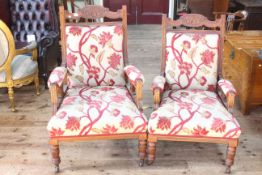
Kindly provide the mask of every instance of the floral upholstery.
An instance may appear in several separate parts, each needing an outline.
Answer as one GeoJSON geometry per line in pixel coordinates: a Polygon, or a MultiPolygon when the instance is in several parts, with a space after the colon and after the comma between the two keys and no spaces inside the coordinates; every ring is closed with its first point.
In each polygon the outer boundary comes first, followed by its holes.
{"type": "Polygon", "coordinates": [[[166,81],[164,77],[162,76],[156,76],[153,81],[152,86],[152,90],[154,91],[156,89],[160,89],[160,91],[163,91],[164,89],[165,83],[166,81]]]}
{"type": "Polygon", "coordinates": [[[56,85],[61,86],[65,77],[67,72],[67,68],[63,67],[56,67],[52,72],[49,77],[48,82],[48,87],[52,86],[50,85],[53,84],[58,84],[56,85]]]}
{"type": "MultiPolygon", "coordinates": [[[[38,65],[36,61],[33,61],[31,56],[23,55],[16,55],[12,61],[11,66],[12,76],[12,80],[16,80],[24,78],[35,73],[38,69],[38,65]]],[[[6,74],[4,71],[0,71],[0,82],[6,82],[6,74]]]]}
{"type": "Polygon", "coordinates": [[[151,114],[148,126],[149,134],[163,135],[167,135],[191,137],[203,137],[226,138],[235,139],[239,137],[241,133],[240,127],[237,121],[226,109],[222,104],[219,99],[216,93],[208,91],[198,90],[171,90],[164,92],[162,100],[159,108],[151,114]]]}
{"type": "Polygon", "coordinates": [[[132,100],[128,90],[124,87],[108,86],[100,86],[98,87],[78,87],[69,89],[66,96],[63,101],[61,106],[55,115],[49,121],[47,128],[51,137],[76,136],[101,135],[106,135],[130,133],[145,133],[147,128],[147,119],[137,108],[137,107],[132,100]]]}
{"type": "Polygon", "coordinates": [[[144,79],[145,80],[143,75],[135,66],[129,65],[125,67],[124,70],[130,81],[134,86],[137,80],[142,80],[144,83],[144,79]]]}
{"type": "Polygon", "coordinates": [[[66,52],[67,66],[69,73],[69,87],[75,87],[85,85],[93,87],[95,86],[108,85],[116,85],[125,86],[124,72],[123,53],[122,47],[123,41],[123,32],[121,26],[80,27],[78,26],[66,26],[66,41],[67,45],[66,52]]]}
{"type": "Polygon", "coordinates": [[[230,81],[223,79],[222,79],[218,81],[218,85],[225,95],[228,95],[228,93],[232,93],[236,94],[237,92],[233,85],[230,81]]]}
{"type": "Polygon", "coordinates": [[[196,32],[192,33],[175,31],[177,32],[167,32],[166,37],[166,63],[165,74],[167,82],[170,85],[171,89],[197,89],[213,91],[215,90],[217,83],[217,66],[219,54],[218,50],[219,36],[217,33],[210,33],[196,32]]]}

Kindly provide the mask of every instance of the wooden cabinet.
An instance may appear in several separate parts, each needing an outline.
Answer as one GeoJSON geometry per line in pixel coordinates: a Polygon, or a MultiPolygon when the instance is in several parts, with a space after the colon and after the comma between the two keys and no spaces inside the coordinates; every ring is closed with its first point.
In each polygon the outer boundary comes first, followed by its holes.
{"type": "Polygon", "coordinates": [[[237,90],[240,101],[241,110],[243,114],[248,114],[251,108],[257,105],[262,105],[262,60],[258,56],[258,52],[262,47],[262,31],[245,31],[243,32],[232,32],[228,34],[227,33],[224,49],[223,69],[222,70],[224,78],[231,80],[237,90]]]}
{"type": "Polygon", "coordinates": [[[10,28],[11,24],[11,16],[9,4],[9,0],[1,0],[0,7],[0,20],[1,20],[6,23],[9,28],[10,28]]]}

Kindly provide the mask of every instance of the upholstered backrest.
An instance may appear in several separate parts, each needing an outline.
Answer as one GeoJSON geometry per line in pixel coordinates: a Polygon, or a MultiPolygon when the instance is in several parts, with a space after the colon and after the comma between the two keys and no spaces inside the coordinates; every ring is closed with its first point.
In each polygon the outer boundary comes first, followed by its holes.
{"type": "Polygon", "coordinates": [[[69,73],[69,84],[71,87],[85,85],[90,86],[113,85],[125,85],[124,73],[123,68],[124,68],[123,51],[123,33],[122,26],[119,25],[115,26],[84,26],[70,25],[66,27],[65,31],[66,41],[66,54],[67,66],[69,73]]]}
{"type": "Polygon", "coordinates": [[[194,89],[209,90],[214,91],[217,83],[218,60],[219,56],[219,46],[220,40],[219,35],[216,31],[212,32],[212,31],[207,32],[203,31],[198,32],[196,31],[192,32],[182,31],[175,31],[171,32],[166,32],[166,61],[165,74],[167,82],[170,85],[171,89],[194,89]]]}
{"type": "Polygon", "coordinates": [[[39,41],[41,37],[45,36],[53,27],[51,21],[54,16],[52,16],[51,8],[53,4],[52,4],[54,0],[10,0],[11,13],[12,17],[12,22],[11,29],[13,33],[15,40],[20,41],[26,41],[27,39],[27,35],[30,34],[34,34],[36,37],[37,41],[39,41]]]}
{"type": "Polygon", "coordinates": [[[0,67],[5,63],[8,57],[9,52],[8,43],[7,37],[2,29],[0,29],[0,67]]]}

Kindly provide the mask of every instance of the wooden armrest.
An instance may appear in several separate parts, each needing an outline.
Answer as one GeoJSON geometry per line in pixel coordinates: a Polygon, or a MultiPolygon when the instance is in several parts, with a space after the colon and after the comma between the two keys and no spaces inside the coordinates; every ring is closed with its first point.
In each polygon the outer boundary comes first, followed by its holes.
{"type": "Polygon", "coordinates": [[[232,112],[234,106],[235,100],[235,93],[228,93],[226,97],[227,101],[227,107],[230,112],[232,112]]]}
{"type": "Polygon", "coordinates": [[[160,89],[154,89],[153,92],[154,107],[156,109],[159,107],[160,103],[161,92],[160,89]]]}
{"type": "Polygon", "coordinates": [[[143,110],[142,105],[142,95],[143,81],[141,80],[137,80],[135,85],[136,99],[136,103],[139,109],[142,110],[143,110]]]}
{"type": "Polygon", "coordinates": [[[35,42],[33,42],[29,45],[27,45],[27,46],[20,49],[16,49],[15,54],[16,55],[20,55],[30,53],[32,53],[32,57],[35,62],[37,59],[37,46],[35,42]]]}

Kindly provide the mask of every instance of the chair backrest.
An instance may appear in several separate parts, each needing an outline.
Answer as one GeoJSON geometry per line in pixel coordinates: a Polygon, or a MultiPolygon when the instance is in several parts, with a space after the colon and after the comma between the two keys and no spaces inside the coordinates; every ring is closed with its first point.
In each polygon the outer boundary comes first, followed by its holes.
{"type": "Polygon", "coordinates": [[[116,12],[112,12],[107,8],[100,6],[88,5],[80,9],[79,8],[77,13],[71,13],[65,10],[63,6],[59,7],[60,15],[60,21],[62,52],[63,64],[66,64],[69,74],[68,82],[70,87],[86,85],[88,86],[117,85],[123,86],[126,84],[123,69],[125,64],[127,64],[127,22],[126,5],[116,12]],[[93,20],[103,18],[105,17],[115,19],[121,19],[120,21],[108,22],[79,22],[83,19],[89,19],[93,20]]]}
{"type": "Polygon", "coordinates": [[[215,91],[218,78],[221,73],[221,64],[224,35],[225,16],[223,15],[215,21],[210,21],[205,17],[199,14],[187,14],[174,21],[163,15],[162,22],[162,50],[161,71],[165,76],[168,84],[171,89],[194,89],[215,91]],[[188,29],[172,29],[182,26],[188,29]]]}
{"type": "Polygon", "coordinates": [[[52,31],[58,32],[58,23],[56,11],[57,4],[57,0],[33,0],[35,1],[27,0],[10,0],[11,17],[11,29],[13,33],[15,40],[20,41],[27,41],[27,35],[30,34],[34,34],[36,37],[36,41],[40,41],[41,37],[45,36],[47,35],[49,31],[54,30],[52,31]]]}
{"type": "Polygon", "coordinates": [[[11,32],[7,26],[4,22],[0,20],[0,72],[4,70],[7,66],[6,65],[10,64],[12,59],[14,55],[13,55],[15,51],[15,46],[13,37],[11,32]]]}

